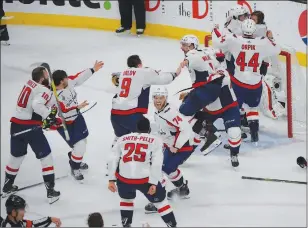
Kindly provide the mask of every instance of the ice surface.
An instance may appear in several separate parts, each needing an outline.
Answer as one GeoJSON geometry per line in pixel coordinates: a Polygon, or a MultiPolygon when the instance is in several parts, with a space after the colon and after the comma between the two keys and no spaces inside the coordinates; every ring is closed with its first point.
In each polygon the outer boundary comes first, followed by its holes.
{"type": "MultiPolygon", "coordinates": [[[[8,161],[10,148],[9,120],[14,111],[17,98],[24,83],[30,76],[29,67],[31,63],[47,61],[53,69],[65,69],[70,75],[91,66],[96,59],[105,61],[105,68],[95,75],[82,86],[77,89],[79,101],[87,100],[99,102],[97,106],[85,115],[90,134],[88,138],[87,151],[85,158],[91,168],[85,175],[86,182],[82,185],[77,183],[69,177],[56,181],[56,189],[61,191],[61,199],[51,206],[47,203],[44,185],[19,192],[28,202],[28,218],[37,218],[48,215],[62,218],[64,226],[84,226],[88,213],[97,211],[103,214],[106,226],[120,225],[119,196],[107,191],[107,179],[105,175],[106,160],[110,151],[110,146],[114,136],[109,119],[112,94],[105,91],[111,88],[110,74],[125,68],[127,56],[138,53],[144,61],[144,65],[165,71],[174,71],[183,58],[178,41],[159,38],[146,37],[138,38],[133,36],[118,37],[109,32],[72,29],[31,27],[9,26],[12,46],[1,48],[1,177],[3,185],[5,165],[8,161]]],[[[240,165],[236,171],[231,166],[228,154],[221,146],[208,156],[194,155],[181,167],[191,189],[191,199],[171,202],[179,226],[205,226],[209,227],[218,226],[270,226],[301,227],[306,226],[306,185],[241,180],[241,175],[306,181],[306,171],[297,166],[296,161],[297,156],[306,156],[306,135],[300,135],[291,140],[287,138],[286,121],[273,121],[262,117],[261,122],[260,142],[258,147],[252,146],[249,142],[244,143],[239,157],[240,165]]],[[[67,153],[70,149],[56,132],[47,132],[47,136],[53,152],[56,176],[60,177],[69,173],[67,153]]],[[[42,181],[40,162],[36,160],[30,147],[15,183],[21,187],[42,181]]],[[[135,203],[134,226],[141,226],[141,222],[147,222],[152,226],[165,226],[158,214],[145,215],[143,209],[148,200],[139,194],[135,203]]],[[[190,86],[187,70],[168,87],[171,100],[178,103],[177,98],[173,95],[179,90],[190,86]]],[[[1,216],[5,215],[4,200],[1,200],[1,216]]]]}

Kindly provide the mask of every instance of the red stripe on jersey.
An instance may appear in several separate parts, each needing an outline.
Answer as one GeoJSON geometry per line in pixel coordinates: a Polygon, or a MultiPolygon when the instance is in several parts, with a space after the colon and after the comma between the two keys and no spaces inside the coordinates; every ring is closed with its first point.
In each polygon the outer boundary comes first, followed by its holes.
{"type": "Polygon", "coordinates": [[[46,167],[41,170],[44,172],[50,171],[54,170],[54,167],[52,166],[48,167],[46,167]]]}
{"type": "Polygon", "coordinates": [[[129,184],[143,184],[148,183],[149,179],[147,176],[147,178],[137,179],[130,179],[123,177],[118,173],[116,171],[115,175],[117,178],[119,180],[124,183],[129,184]]]}
{"type": "Polygon", "coordinates": [[[235,142],[232,142],[230,139],[228,140],[229,144],[234,145],[236,145],[240,143],[242,139],[239,140],[235,142]]]}
{"type": "Polygon", "coordinates": [[[176,152],[192,152],[193,150],[193,146],[186,146],[181,148],[176,152]]]}
{"type": "Polygon", "coordinates": [[[33,226],[33,222],[30,220],[26,220],[26,227],[32,227],[33,226]]]}
{"type": "Polygon", "coordinates": [[[268,94],[268,108],[272,113],[275,118],[276,116],[274,110],[273,112],[272,101],[272,95],[271,90],[267,83],[265,81],[266,88],[267,86],[268,94]]]}
{"type": "Polygon", "coordinates": [[[41,125],[42,123],[42,121],[32,120],[24,120],[18,119],[14,117],[13,116],[10,120],[10,122],[17,123],[15,124],[28,125],[41,125]]]}
{"type": "Polygon", "coordinates": [[[213,28],[215,29],[213,30],[215,34],[218,38],[221,37],[221,34],[217,28],[213,28]]]}
{"type": "Polygon", "coordinates": [[[246,115],[246,117],[253,116],[257,116],[260,114],[257,112],[248,112],[246,115]]]}
{"type": "Polygon", "coordinates": [[[11,168],[8,166],[6,166],[6,169],[11,172],[18,172],[19,170],[20,169],[15,169],[11,168]]]}
{"type": "Polygon", "coordinates": [[[147,114],[148,110],[147,108],[136,108],[127,110],[122,110],[112,109],[111,112],[112,114],[119,115],[129,115],[137,113],[147,114]]]}
{"type": "Polygon", "coordinates": [[[167,205],[163,207],[159,209],[158,208],[158,213],[161,213],[171,208],[170,205],[167,205]]]}
{"type": "Polygon", "coordinates": [[[243,88],[250,89],[250,90],[254,90],[260,88],[261,85],[262,87],[262,80],[256,84],[255,85],[251,85],[241,82],[234,77],[234,76],[230,74],[231,81],[237,85],[243,88]]]}
{"type": "Polygon", "coordinates": [[[133,207],[134,205],[134,203],[132,202],[120,202],[120,206],[122,206],[133,207]]]}
{"type": "Polygon", "coordinates": [[[69,112],[69,111],[77,109],[77,106],[73,106],[69,108],[66,108],[65,104],[63,102],[59,102],[62,112],[65,113],[69,112]]]}
{"type": "Polygon", "coordinates": [[[238,106],[238,102],[236,101],[235,101],[230,104],[226,106],[221,109],[214,111],[206,110],[208,109],[204,108],[204,111],[212,115],[217,115],[222,113],[226,111],[231,108],[238,106]]]}
{"type": "Polygon", "coordinates": [[[196,143],[200,143],[202,141],[196,138],[194,138],[194,142],[196,143]]]}
{"type": "Polygon", "coordinates": [[[76,75],[68,76],[68,79],[73,80],[77,78],[80,74],[84,72],[84,71],[77,73],[76,75]]]}

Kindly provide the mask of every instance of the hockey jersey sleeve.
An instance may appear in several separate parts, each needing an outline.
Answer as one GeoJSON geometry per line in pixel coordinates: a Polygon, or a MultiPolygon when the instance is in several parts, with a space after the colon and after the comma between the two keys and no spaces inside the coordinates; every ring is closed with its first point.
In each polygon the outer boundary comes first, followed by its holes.
{"type": "MultiPolygon", "coordinates": [[[[48,102],[49,101],[45,99],[49,97],[44,96],[44,93],[49,94],[51,94],[51,93],[48,88],[45,88],[36,94],[32,101],[32,105],[33,111],[39,115],[44,119],[47,118],[50,113],[50,111],[46,106],[46,105],[48,102]]],[[[51,96],[53,95],[49,95],[51,96]]]]}
{"type": "Polygon", "coordinates": [[[147,70],[146,68],[145,81],[144,85],[163,85],[171,83],[174,79],[175,79],[176,75],[175,73],[159,72],[149,68],[147,70]]]}
{"type": "Polygon", "coordinates": [[[198,71],[206,71],[210,74],[213,74],[214,72],[214,66],[212,61],[209,55],[203,51],[192,50],[187,53],[185,59],[186,60],[188,61],[188,65],[189,69],[192,69],[198,71]]]}
{"type": "Polygon", "coordinates": [[[171,109],[164,114],[165,119],[169,125],[175,127],[177,130],[173,147],[180,149],[183,147],[186,142],[190,140],[193,133],[191,126],[187,120],[174,108],[169,108],[171,109]]]}
{"type": "Polygon", "coordinates": [[[213,41],[213,46],[222,50],[223,51],[227,51],[228,47],[232,44],[233,39],[237,37],[235,35],[231,33],[227,33],[226,35],[222,35],[220,31],[216,28],[214,28],[212,32],[212,38],[214,42],[213,41]]]}
{"type": "Polygon", "coordinates": [[[152,152],[151,155],[151,162],[149,179],[149,183],[155,185],[157,185],[159,181],[163,180],[162,179],[162,171],[163,159],[163,155],[162,148],[163,150],[163,145],[162,141],[158,138],[155,138],[156,142],[154,143],[154,147],[152,152]]]}
{"type": "Polygon", "coordinates": [[[23,227],[48,227],[51,223],[52,222],[50,217],[46,217],[36,220],[23,220],[24,225],[26,225],[23,227]]]}
{"type": "Polygon", "coordinates": [[[121,158],[121,150],[119,142],[120,142],[121,138],[119,138],[117,142],[115,144],[112,149],[110,160],[108,165],[109,173],[109,180],[111,181],[115,181],[116,179],[116,178],[115,174],[119,163],[121,158]]]}
{"type": "Polygon", "coordinates": [[[68,76],[69,82],[71,86],[79,86],[81,85],[87,80],[94,74],[94,69],[90,68],[88,69],[87,69],[72,76],[68,76]]]}
{"type": "Polygon", "coordinates": [[[264,52],[266,57],[277,56],[281,51],[281,46],[277,44],[272,40],[268,39],[270,38],[265,37],[264,39],[266,39],[267,45],[263,46],[265,47],[264,52]]]}

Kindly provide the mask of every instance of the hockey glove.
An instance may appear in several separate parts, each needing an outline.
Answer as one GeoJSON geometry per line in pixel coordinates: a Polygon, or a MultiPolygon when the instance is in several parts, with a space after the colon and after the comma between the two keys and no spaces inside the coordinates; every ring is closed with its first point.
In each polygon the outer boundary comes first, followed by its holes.
{"type": "Polygon", "coordinates": [[[114,73],[110,74],[112,75],[112,82],[117,88],[119,85],[119,78],[121,73],[119,72],[114,73]]]}
{"type": "Polygon", "coordinates": [[[57,111],[58,111],[56,107],[53,107],[51,110],[51,111],[47,118],[43,120],[42,127],[42,128],[46,130],[49,129],[50,129],[51,126],[57,124],[58,122],[56,117],[57,111]]]}

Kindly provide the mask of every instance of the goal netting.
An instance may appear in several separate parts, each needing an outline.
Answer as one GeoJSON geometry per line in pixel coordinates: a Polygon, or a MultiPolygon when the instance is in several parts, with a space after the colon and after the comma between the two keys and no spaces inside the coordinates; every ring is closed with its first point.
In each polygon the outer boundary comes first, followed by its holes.
{"type": "MultiPolygon", "coordinates": [[[[294,137],[294,134],[306,134],[306,120],[307,116],[306,107],[306,86],[307,80],[303,70],[300,66],[297,59],[296,54],[296,50],[293,48],[282,44],[282,51],[279,56],[275,57],[271,57],[269,60],[269,65],[267,73],[277,77],[281,78],[282,89],[286,95],[286,107],[287,109],[286,116],[281,118],[287,120],[287,133],[289,138],[294,137]]],[[[209,36],[205,36],[204,44],[206,47],[210,46],[211,40],[212,40],[211,35],[207,35],[209,36]]]]}

